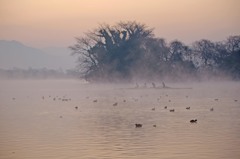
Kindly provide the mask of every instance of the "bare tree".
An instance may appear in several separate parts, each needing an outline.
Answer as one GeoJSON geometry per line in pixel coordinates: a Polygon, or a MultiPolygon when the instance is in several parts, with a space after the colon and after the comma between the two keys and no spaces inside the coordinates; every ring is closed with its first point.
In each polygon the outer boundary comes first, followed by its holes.
{"type": "Polygon", "coordinates": [[[236,36],[230,36],[227,40],[226,45],[227,51],[231,53],[236,52],[240,50],[240,35],[236,36]]]}
{"type": "Polygon", "coordinates": [[[82,38],[76,38],[77,42],[76,44],[70,47],[72,54],[78,56],[78,62],[81,73],[86,77],[98,77],[105,78],[112,77],[114,74],[118,76],[127,77],[129,74],[129,69],[140,56],[143,51],[144,53],[145,40],[153,36],[152,29],[148,29],[145,25],[135,22],[121,22],[114,26],[110,26],[105,24],[100,26],[96,29],[88,33],[82,38]]]}

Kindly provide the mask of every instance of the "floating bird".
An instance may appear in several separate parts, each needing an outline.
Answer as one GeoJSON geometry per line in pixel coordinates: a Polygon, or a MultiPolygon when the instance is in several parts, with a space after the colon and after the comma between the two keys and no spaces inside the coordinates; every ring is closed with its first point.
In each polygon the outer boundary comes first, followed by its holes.
{"type": "Polygon", "coordinates": [[[188,98],[188,96],[185,97],[188,98]]]}
{"type": "Polygon", "coordinates": [[[44,96],[42,96],[42,100],[44,100],[44,96]]]}
{"type": "Polygon", "coordinates": [[[214,111],[214,108],[211,108],[210,111],[214,111]]]}
{"type": "Polygon", "coordinates": [[[12,98],[12,100],[15,100],[17,98],[12,98]]]}
{"type": "Polygon", "coordinates": [[[97,100],[93,100],[93,102],[97,102],[97,100]]]}
{"type": "Polygon", "coordinates": [[[190,107],[186,107],[187,110],[190,110],[190,107]]]}
{"type": "Polygon", "coordinates": [[[152,111],[155,111],[155,108],[152,108],[152,111]]]}
{"type": "Polygon", "coordinates": [[[78,108],[78,106],[75,106],[76,111],[78,108]]]}
{"type": "Polygon", "coordinates": [[[145,82],[143,87],[146,88],[147,88],[147,83],[145,82]]]}
{"type": "Polygon", "coordinates": [[[154,127],[156,127],[155,123],[153,126],[154,127]]]}
{"type": "Polygon", "coordinates": [[[163,89],[164,88],[166,88],[166,86],[164,82],[162,82],[163,89]]]}
{"type": "Polygon", "coordinates": [[[234,100],[236,102],[239,100],[234,100]]]}
{"type": "Polygon", "coordinates": [[[113,104],[113,106],[117,106],[119,104],[117,102],[113,104]]]}
{"type": "Polygon", "coordinates": [[[142,127],[142,124],[137,124],[139,123],[135,124],[135,127],[138,128],[142,127]]]}
{"type": "Polygon", "coordinates": [[[68,101],[68,99],[62,99],[62,101],[68,101]]]}
{"type": "Polygon", "coordinates": [[[190,119],[190,123],[197,123],[197,119],[192,119],[191,121],[190,119]]]}
{"type": "Polygon", "coordinates": [[[172,112],[175,112],[175,109],[171,109],[168,111],[172,112]]]}
{"type": "Polygon", "coordinates": [[[123,100],[123,102],[126,102],[126,100],[123,100]]]}
{"type": "Polygon", "coordinates": [[[167,109],[167,106],[165,106],[164,109],[167,109]]]}
{"type": "Polygon", "coordinates": [[[135,88],[139,88],[139,84],[137,82],[135,88]]]}
{"type": "Polygon", "coordinates": [[[153,89],[154,88],[156,88],[156,86],[154,82],[152,82],[153,89]]]}
{"type": "Polygon", "coordinates": [[[168,101],[171,102],[171,100],[168,101]]]}
{"type": "Polygon", "coordinates": [[[220,100],[216,98],[217,99],[213,99],[216,101],[220,100]]]}

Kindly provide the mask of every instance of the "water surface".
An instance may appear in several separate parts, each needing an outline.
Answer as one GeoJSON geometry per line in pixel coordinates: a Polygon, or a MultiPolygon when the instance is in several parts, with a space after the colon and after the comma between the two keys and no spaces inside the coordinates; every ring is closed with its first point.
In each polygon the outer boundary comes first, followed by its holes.
{"type": "Polygon", "coordinates": [[[124,158],[128,159],[163,158],[171,158],[184,159],[188,158],[205,159],[238,159],[240,155],[240,87],[239,83],[233,82],[228,82],[184,84],[170,84],[174,87],[191,87],[194,89],[126,89],[135,85],[91,85],[76,80],[14,81],[0,81],[0,158],[7,159],[40,159],[44,158],[55,159],[77,158],[90,159],[98,158],[101,159],[124,158]],[[143,128],[135,128],[135,123],[139,123],[143,124],[143,128]],[[195,118],[199,121],[195,124],[192,124],[188,121],[195,118]],[[169,109],[175,109],[175,112],[169,112],[169,109]],[[190,111],[185,108],[190,106],[190,111]],[[112,105],[117,102],[117,106],[112,105]],[[209,110],[214,107],[214,111],[209,110]],[[163,108],[167,105],[167,109],[163,108]]]}

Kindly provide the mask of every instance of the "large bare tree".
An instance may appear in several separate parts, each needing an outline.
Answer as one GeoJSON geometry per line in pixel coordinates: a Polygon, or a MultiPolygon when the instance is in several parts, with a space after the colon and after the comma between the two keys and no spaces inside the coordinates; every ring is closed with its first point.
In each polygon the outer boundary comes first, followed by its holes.
{"type": "Polygon", "coordinates": [[[126,77],[130,76],[131,68],[136,62],[138,58],[140,58],[146,47],[146,40],[153,36],[152,29],[147,28],[144,24],[142,24],[135,22],[121,22],[113,26],[110,26],[106,24],[102,25],[90,32],[86,33],[84,37],[76,38],[76,44],[70,47],[72,54],[78,56],[78,67],[81,73],[87,78],[99,78],[122,77],[126,77]]]}

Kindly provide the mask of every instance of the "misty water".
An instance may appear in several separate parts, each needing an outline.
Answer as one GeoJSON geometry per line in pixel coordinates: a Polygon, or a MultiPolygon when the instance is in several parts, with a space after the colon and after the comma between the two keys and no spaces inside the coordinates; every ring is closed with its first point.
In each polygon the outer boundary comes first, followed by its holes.
{"type": "MultiPolygon", "coordinates": [[[[89,84],[79,80],[25,80],[21,81],[11,80],[9,81],[0,81],[0,159],[40,159],[44,158],[57,159],[75,158],[92,159],[96,158],[103,159],[124,158],[139,159],[152,158],[150,159],[169,158],[185,159],[188,158],[203,159],[207,158],[212,159],[236,159],[240,157],[240,86],[239,82],[217,82],[195,83],[170,83],[166,82],[166,84],[176,88],[190,87],[193,89],[155,89],[151,88],[131,89],[136,85],[132,84],[121,84],[115,85],[99,84],[97,85],[89,84]],[[136,123],[142,124],[142,128],[135,128],[136,123]],[[197,123],[190,123],[190,119],[197,119],[197,123]],[[174,109],[174,112],[170,112],[169,109],[174,109]],[[189,111],[186,107],[190,107],[189,111]],[[213,111],[209,110],[213,107],[213,111]]],[[[149,82],[148,87],[152,87],[149,82]]],[[[156,83],[158,86],[162,83],[156,83]]]]}

